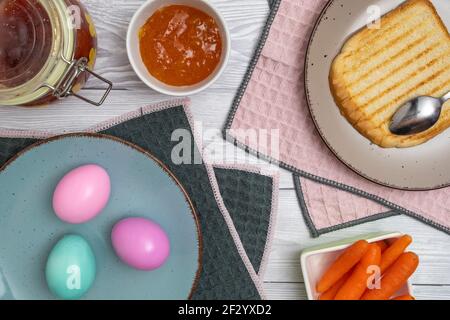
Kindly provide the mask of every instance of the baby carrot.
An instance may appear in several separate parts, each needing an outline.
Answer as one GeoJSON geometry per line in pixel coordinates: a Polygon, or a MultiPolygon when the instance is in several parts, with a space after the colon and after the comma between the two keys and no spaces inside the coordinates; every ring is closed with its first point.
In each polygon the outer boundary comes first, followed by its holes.
{"type": "Polygon", "coordinates": [[[334,300],[359,300],[364,293],[367,288],[367,282],[371,274],[369,268],[372,266],[379,266],[381,258],[381,251],[380,247],[376,244],[371,244],[363,257],[360,261],[355,268],[355,270],[349,278],[340,289],[336,295],[334,300]]]}
{"type": "Polygon", "coordinates": [[[384,251],[382,255],[380,267],[382,275],[395,261],[396,261],[409,245],[412,241],[412,237],[408,235],[404,235],[396,240],[395,242],[384,251]]]}
{"type": "Polygon", "coordinates": [[[387,270],[385,274],[381,280],[381,287],[378,289],[369,290],[363,295],[362,300],[387,300],[391,298],[395,293],[405,285],[410,276],[414,273],[417,268],[419,261],[419,259],[417,255],[411,252],[407,252],[402,254],[394,264],[387,270]]]}
{"type": "Polygon", "coordinates": [[[397,301],[404,300],[415,300],[415,298],[413,296],[409,295],[402,295],[404,296],[399,296],[395,298],[391,299],[392,300],[399,300],[397,301]]]}
{"type": "Polygon", "coordinates": [[[352,270],[351,270],[348,272],[329,289],[323,293],[319,296],[319,300],[334,300],[335,297],[337,293],[342,286],[352,274],[352,270]]]}
{"type": "Polygon", "coordinates": [[[366,240],[360,240],[355,243],[345,250],[329,268],[325,273],[317,284],[316,289],[318,293],[323,293],[329,289],[351,269],[359,262],[367,250],[369,245],[366,240]]]}
{"type": "Polygon", "coordinates": [[[386,250],[388,246],[386,242],[383,240],[379,241],[378,241],[373,244],[375,244],[379,246],[381,250],[381,254],[382,253],[386,250]]]}

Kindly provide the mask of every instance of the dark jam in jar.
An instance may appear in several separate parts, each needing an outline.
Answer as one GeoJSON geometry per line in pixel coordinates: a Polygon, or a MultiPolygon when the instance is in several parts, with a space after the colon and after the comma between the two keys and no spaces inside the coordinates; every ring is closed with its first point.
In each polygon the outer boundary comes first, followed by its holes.
{"type": "Polygon", "coordinates": [[[37,75],[45,64],[50,54],[53,39],[52,28],[49,16],[41,4],[36,0],[0,0],[0,87],[16,87],[27,82],[37,75]]]}
{"type": "Polygon", "coordinates": [[[79,0],[0,0],[0,101],[4,101],[6,105],[16,104],[30,106],[45,104],[59,98],[64,98],[81,90],[94,66],[97,47],[96,31],[91,17],[79,0]],[[82,63],[78,75],[73,66],[82,63]]]}

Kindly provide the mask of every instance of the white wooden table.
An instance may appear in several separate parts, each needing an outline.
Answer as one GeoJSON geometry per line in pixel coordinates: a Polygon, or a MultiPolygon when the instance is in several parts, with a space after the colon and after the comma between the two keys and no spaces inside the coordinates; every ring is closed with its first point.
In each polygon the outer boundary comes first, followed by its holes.
{"type": "MultiPolygon", "coordinates": [[[[316,239],[311,238],[302,217],[295,194],[290,172],[281,171],[281,179],[278,218],[273,246],[267,271],[265,277],[265,285],[269,299],[305,299],[306,295],[300,269],[299,258],[302,249],[317,244],[374,231],[401,231],[413,235],[415,241],[411,249],[419,254],[421,261],[420,268],[413,278],[415,296],[420,299],[450,299],[450,236],[412,219],[404,216],[390,218],[335,232],[316,239]]],[[[60,132],[76,131],[147,104],[168,99],[168,97],[155,93],[140,82],[131,69],[126,55],[125,40],[128,24],[134,12],[145,0],[82,0],[87,6],[96,23],[99,40],[99,56],[95,71],[114,82],[115,87],[104,106],[98,109],[71,98],[44,109],[28,109],[5,107],[0,107],[0,127],[19,129],[36,129],[60,132]]],[[[222,128],[233,98],[245,72],[269,10],[266,0],[211,0],[221,11],[227,20],[232,38],[232,54],[230,62],[225,73],[211,88],[200,94],[192,97],[192,107],[196,121],[202,121],[205,128],[222,128]]],[[[90,98],[98,97],[101,93],[99,82],[89,81],[87,90],[82,92],[90,98]]]]}

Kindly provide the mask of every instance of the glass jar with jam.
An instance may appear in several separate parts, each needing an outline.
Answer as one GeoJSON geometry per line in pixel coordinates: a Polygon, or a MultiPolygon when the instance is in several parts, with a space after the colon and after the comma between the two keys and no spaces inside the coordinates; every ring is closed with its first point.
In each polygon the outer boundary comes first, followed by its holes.
{"type": "Polygon", "coordinates": [[[77,97],[85,101],[98,106],[102,104],[112,88],[112,83],[92,71],[95,63],[97,47],[96,34],[93,22],[87,11],[78,0],[0,0],[0,105],[14,105],[35,106],[49,103],[54,100],[72,96],[77,97]],[[107,83],[107,89],[100,101],[92,101],[79,94],[90,74],[107,83]]]}

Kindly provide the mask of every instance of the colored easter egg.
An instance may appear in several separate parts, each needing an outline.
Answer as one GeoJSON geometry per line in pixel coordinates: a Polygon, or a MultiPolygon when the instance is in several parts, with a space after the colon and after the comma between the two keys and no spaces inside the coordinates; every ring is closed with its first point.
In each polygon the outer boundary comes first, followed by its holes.
{"type": "Polygon", "coordinates": [[[170,254],[170,242],[166,233],[160,225],[150,220],[142,218],[128,218],[118,222],[114,227],[111,234],[113,248],[118,256],[122,261],[130,266],[139,270],[151,271],[160,268],[168,258],[170,254]]]}
{"type": "Polygon", "coordinates": [[[67,300],[74,300],[79,299],[85,295],[91,287],[96,277],[96,260],[93,252],[90,246],[86,240],[80,236],[76,235],[67,235],[62,238],[54,247],[51,251],[46,264],[45,274],[48,287],[56,297],[67,300]]]}
{"type": "Polygon", "coordinates": [[[53,208],[57,216],[62,220],[68,223],[75,224],[85,223],[94,218],[105,208],[109,200],[111,189],[110,178],[106,170],[99,166],[94,164],[90,164],[76,168],[65,175],[58,184],[54,192],[53,199],[53,208]]]}

